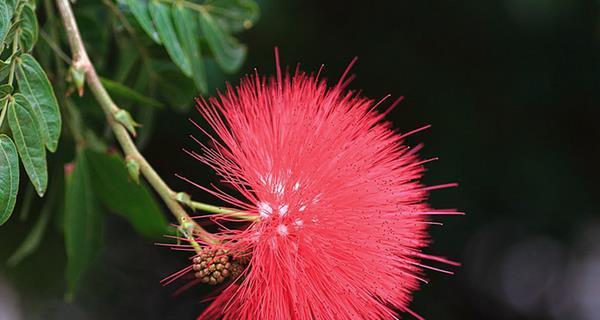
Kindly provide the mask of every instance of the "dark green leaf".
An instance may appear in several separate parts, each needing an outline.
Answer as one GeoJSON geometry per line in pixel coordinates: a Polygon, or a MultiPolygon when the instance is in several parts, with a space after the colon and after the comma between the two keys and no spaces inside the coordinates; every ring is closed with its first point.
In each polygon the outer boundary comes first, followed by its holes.
{"type": "Polygon", "coordinates": [[[8,59],[5,61],[4,61],[0,59],[0,81],[3,81],[8,75],[10,67],[10,60],[8,59]]]}
{"type": "Polygon", "coordinates": [[[12,85],[8,84],[2,84],[4,85],[0,85],[0,100],[4,99],[7,96],[12,93],[13,89],[12,85]]]}
{"type": "Polygon", "coordinates": [[[22,45],[21,48],[26,52],[30,52],[33,48],[38,38],[38,24],[34,9],[28,4],[23,6],[20,17],[20,28],[21,32],[19,33],[20,39],[22,45]]]}
{"type": "Polygon", "coordinates": [[[27,184],[25,188],[25,192],[23,196],[21,196],[22,200],[22,201],[19,212],[20,212],[19,217],[22,221],[26,220],[29,215],[30,212],[34,194],[34,189],[31,184],[27,184]]]}
{"type": "Polygon", "coordinates": [[[118,49],[118,59],[117,61],[114,75],[112,77],[115,81],[120,83],[124,83],[133,70],[136,63],[140,60],[140,56],[139,51],[134,43],[132,43],[130,36],[122,36],[116,35],[116,38],[115,38],[118,49]]]}
{"type": "Polygon", "coordinates": [[[232,33],[236,33],[251,28],[257,21],[260,15],[260,10],[258,4],[252,0],[215,0],[205,5],[210,14],[216,18],[227,32],[232,33]]]}
{"type": "Polygon", "coordinates": [[[163,72],[160,74],[160,78],[157,84],[159,89],[158,92],[164,100],[168,99],[170,107],[180,112],[187,112],[195,105],[192,98],[197,91],[194,85],[191,81],[186,81],[185,76],[178,72],[169,71],[171,72],[163,72]]]}
{"type": "MultiPolygon", "coordinates": [[[[25,258],[32,254],[39,246],[47,228],[47,227],[51,212],[54,208],[54,203],[56,199],[57,189],[55,188],[51,188],[45,204],[34,226],[21,244],[9,259],[7,262],[9,266],[15,266],[21,262],[25,258]]],[[[51,187],[56,187],[56,185],[52,185],[51,187]]]]}
{"type": "Polygon", "coordinates": [[[8,258],[7,264],[10,266],[15,266],[21,262],[25,258],[32,254],[39,247],[49,221],[50,214],[50,210],[44,210],[40,215],[34,226],[21,244],[9,259],[8,258]]]}
{"type": "Polygon", "coordinates": [[[22,162],[29,177],[39,196],[42,197],[46,190],[48,179],[46,157],[45,151],[41,134],[40,135],[39,121],[36,120],[33,108],[25,96],[18,93],[14,95],[8,109],[7,116],[9,125],[12,132],[15,143],[22,162]]]}
{"type": "Polygon", "coordinates": [[[157,44],[161,44],[160,38],[153,24],[148,11],[148,4],[146,0],[125,0],[125,2],[129,7],[134,16],[142,28],[157,44]]]}
{"type": "Polygon", "coordinates": [[[8,75],[10,69],[11,61],[21,53],[19,49],[18,51],[14,53],[10,56],[4,60],[0,60],[0,81],[4,80],[8,75]]]}
{"type": "Polygon", "coordinates": [[[245,46],[241,44],[234,38],[227,34],[211,15],[205,10],[200,10],[199,19],[201,28],[203,33],[210,48],[213,53],[218,64],[227,72],[232,73],[238,70],[241,66],[246,56],[247,51],[245,46]]]}
{"type": "Polygon", "coordinates": [[[157,107],[160,108],[164,107],[162,103],[156,100],[149,98],[138,92],[118,82],[103,78],[100,79],[103,85],[111,94],[125,98],[132,101],[137,102],[145,106],[157,107]]]}
{"type": "Polygon", "coordinates": [[[184,51],[191,63],[192,73],[192,77],[197,88],[203,93],[207,93],[206,73],[201,55],[199,43],[198,32],[197,13],[185,8],[179,4],[175,4],[173,7],[172,13],[179,39],[183,46],[184,51]]]}
{"type": "Polygon", "coordinates": [[[46,146],[52,153],[56,150],[60,136],[61,128],[61,115],[55,95],[51,85],[45,73],[37,61],[30,54],[23,54],[17,61],[16,73],[20,92],[27,97],[31,103],[36,116],[40,120],[41,132],[46,146]]]}
{"type": "Polygon", "coordinates": [[[168,230],[168,223],[161,211],[159,205],[144,184],[138,185],[130,179],[126,166],[122,158],[117,155],[110,155],[92,152],[88,152],[92,173],[94,190],[103,203],[110,209],[126,218],[132,225],[137,232],[145,236],[153,238],[157,238],[165,234],[168,230]]]}
{"type": "Polygon", "coordinates": [[[6,134],[0,134],[0,226],[8,220],[12,213],[15,206],[19,183],[19,169],[17,152],[13,141],[6,134]]]}
{"type": "Polygon", "coordinates": [[[65,210],[64,225],[67,259],[66,275],[68,288],[67,295],[68,300],[72,299],[74,295],[78,284],[83,274],[90,265],[101,245],[102,225],[102,221],[100,213],[98,209],[98,203],[92,188],[92,182],[88,160],[86,151],[79,151],[76,157],[76,161],[74,170],[69,178],[66,182],[65,199],[65,210]]]}
{"type": "Polygon", "coordinates": [[[192,74],[190,61],[184,52],[175,32],[169,7],[165,4],[161,3],[156,0],[152,0],[149,5],[150,14],[157,28],[160,37],[169,55],[174,62],[186,76],[191,77],[192,74]]]}

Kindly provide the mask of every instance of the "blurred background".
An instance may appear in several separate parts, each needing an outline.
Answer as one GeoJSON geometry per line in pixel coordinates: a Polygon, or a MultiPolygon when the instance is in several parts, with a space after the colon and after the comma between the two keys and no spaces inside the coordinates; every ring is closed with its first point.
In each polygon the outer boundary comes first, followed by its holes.
{"type": "MultiPolygon", "coordinates": [[[[240,73],[250,73],[255,67],[263,74],[274,73],[273,46],[279,46],[283,64],[311,71],[325,64],[325,76],[335,82],[355,55],[360,59],[352,71],[357,77],[349,87],[377,100],[387,94],[406,98],[389,116],[399,130],[408,131],[430,123],[432,128],[409,138],[409,144],[425,143],[422,158],[438,156],[440,160],[428,165],[426,184],[459,182],[459,188],[436,191],[431,195],[434,207],[458,209],[467,213],[465,217],[442,217],[443,226],[431,227],[433,242],[428,252],[462,262],[454,276],[428,272],[430,283],[417,292],[411,309],[427,319],[600,319],[600,196],[597,185],[600,173],[600,2],[591,0],[389,1],[357,1],[261,0],[261,17],[253,28],[239,35],[250,52],[240,73]]],[[[173,298],[178,286],[161,287],[159,280],[186,265],[186,255],[163,248],[137,235],[122,217],[111,215],[105,218],[103,249],[83,281],[78,298],[72,303],[64,303],[64,250],[61,237],[55,230],[47,233],[38,252],[14,269],[0,264],[0,319],[194,319],[204,305],[205,288],[193,288],[173,298]]],[[[216,202],[173,175],[178,172],[195,181],[214,179],[214,175],[198,162],[185,155],[181,148],[197,148],[188,135],[199,134],[187,118],[201,119],[195,111],[174,112],[162,110],[143,153],[175,190],[184,190],[205,201],[216,202]]],[[[16,219],[5,226],[0,234],[0,261],[5,261],[22,239],[25,226],[16,219]]],[[[239,74],[210,80],[214,88],[223,88],[224,79],[237,84],[239,74]]]]}

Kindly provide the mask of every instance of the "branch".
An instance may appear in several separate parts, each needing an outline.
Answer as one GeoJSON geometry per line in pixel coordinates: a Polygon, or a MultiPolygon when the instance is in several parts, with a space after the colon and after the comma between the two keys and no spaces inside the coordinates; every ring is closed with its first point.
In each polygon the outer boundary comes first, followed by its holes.
{"type": "MultiPolygon", "coordinates": [[[[117,140],[121,146],[126,156],[130,159],[134,159],[139,163],[141,172],[150,184],[160,196],[180,224],[193,221],[181,205],[176,199],[176,194],[164,181],[138,150],[135,144],[124,125],[114,118],[118,111],[122,111],[114,102],[102,84],[98,75],[85,49],[69,0],[56,0],[58,8],[60,12],[67,35],[72,54],[72,63],[73,67],[84,72],[87,84],[104,112],[117,140]]],[[[208,232],[194,222],[194,227],[196,232],[202,240],[211,243],[215,242],[214,237],[208,232]]]]}

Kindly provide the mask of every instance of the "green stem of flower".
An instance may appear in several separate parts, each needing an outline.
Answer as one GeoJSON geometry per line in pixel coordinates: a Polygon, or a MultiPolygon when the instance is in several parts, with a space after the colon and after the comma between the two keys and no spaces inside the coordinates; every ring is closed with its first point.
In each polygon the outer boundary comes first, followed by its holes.
{"type": "Polygon", "coordinates": [[[242,220],[253,221],[257,219],[257,216],[249,214],[245,212],[229,208],[211,205],[200,202],[194,201],[190,199],[186,199],[185,197],[179,197],[181,193],[177,195],[177,200],[181,203],[194,210],[198,210],[206,212],[213,213],[218,216],[218,215],[235,218],[242,220]]]}
{"type": "MultiPolygon", "coordinates": [[[[158,174],[138,150],[134,142],[125,127],[112,116],[120,110],[114,102],[102,84],[98,75],[86,52],[69,0],[56,0],[57,5],[61,15],[72,54],[73,67],[85,72],[87,84],[104,112],[115,136],[126,156],[130,158],[138,161],[142,173],[149,183],[161,197],[178,222],[185,221],[193,221],[178,201],[176,199],[176,195],[158,174]]],[[[204,241],[212,243],[216,241],[213,235],[208,232],[201,227],[197,223],[193,222],[195,231],[200,237],[204,241]]]]}

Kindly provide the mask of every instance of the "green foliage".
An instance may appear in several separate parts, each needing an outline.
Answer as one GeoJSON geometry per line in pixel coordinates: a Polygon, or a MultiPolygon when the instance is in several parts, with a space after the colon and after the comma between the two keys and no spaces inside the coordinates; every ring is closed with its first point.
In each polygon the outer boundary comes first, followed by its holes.
{"type": "Polygon", "coordinates": [[[75,161],[75,166],[71,176],[66,179],[65,209],[64,226],[66,250],[68,259],[66,273],[68,291],[67,292],[67,298],[72,299],[82,275],[92,262],[101,245],[102,225],[102,221],[99,208],[99,203],[92,187],[92,179],[86,150],[80,150],[77,154],[75,161]]]}
{"type": "Polygon", "coordinates": [[[242,45],[234,38],[228,35],[222,27],[217,22],[206,10],[202,10],[199,17],[200,25],[210,48],[215,55],[216,60],[222,68],[228,72],[233,72],[239,68],[244,60],[246,55],[246,47],[242,45]]]}
{"type": "Polygon", "coordinates": [[[208,91],[205,67],[202,58],[202,42],[206,43],[216,60],[224,71],[230,73],[236,72],[241,66],[246,56],[247,48],[230,35],[249,28],[259,19],[259,8],[255,1],[247,0],[225,0],[207,1],[202,4],[191,1],[159,0],[123,0],[145,33],[158,44],[163,44],[169,56],[184,75],[193,79],[197,89],[204,93],[208,91]]]}
{"type": "Polygon", "coordinates": [[[162,44],[158,33],[155,28],[149,13],[148,8],[148,4],[146,0],[125,0],[125,2],[129,7],[131,11],[144,30],[157,44],[162,44]]]}
{"type": "MultiPolygon", "coordinates": [[[[0,129],[5,128],[5,118],[12,135],[3,134],[3,149],[7,152],[12,144],[16,145],[16,149],[31,182],[40,197],[44,195],[48,182],[47,163],[44,143],[52,151],[56,150],[60,133],[61,120],[58,105],[52,88],[42,68],[31,55],[24,53],[32,50],[37,40],[39,32],[38,22],[34,9],[28,2],[22,1],[17,2],[1,0],[0,5],[0,44],[0,79],[5,82],[0,84],[0,129]],[[15,75],[18,81],[15,83],[15,75]]],[[[1,197],[0,206],[7,211],[3,213],[2,218],[8,218],[14,208],[14,200],[12,196],[16,195],[16,190],[10,190],[11,197],[1,197]]],[[[5,174],[14,170],[15,166],[11,165],[0,169],[5,174]]],[[[11,177],[18,177],[18,164],[16,174],[12,172],[11,177]]]]}
{"type": "Polygon", "coordinates": [[[107,90],[107,91],[115,96],[125,98],[130,101],[139,103],[144,106],[147,106],[159,108],[163,108],[165,106],[160,102],[151,98],[149,98],[138,92],[118,82],[103,78],[100,79],[103,85],[107,90]]]}
{"type": "Polygon", "coordinates": [[[17,152],[12,140],[6,134],[0,134],[0,225],[4,224],[11,215],[15,205],[18,191],[19,181],[19,170],[17,152]]]}
{"type": "Polygon", "coordinates": [[[30,54],[22,54],[16,63],[16,70],[17,82],[21,92],[32,105],[37,119],[39,119],[42,137],[48,150],[52,152],[56,151],[61,129],[61,117],[57,101],[49,81],[45,73],[37,61],[30,54]]]}
{"type": "Polygon", "coordinates": [[[19,39],[21,46],[24,52],[30,52],[33,48],[38,38],[38,22],[35,13],[34,9],[28,4],[24,4],[22,8],[21,15],[21,19],[19,25],[19,39]]]}
{"type": "Polygon", "coordinates": [[[3,46],[5,37],[8,32],[10,28],[10,24],[11,20],[12,10],[5,1],[0,1],[0,46],[3,46]]]}
{"type": "MultiPolygon", "coordinates": [[[[23,241],[7,261],[7,264],[14,267],[37,250],[41,244],[51,217],[51,213],[55,208],[55,204],[57,201],[58,195],[62,195],[63,190],[60,188],[62,184],[62,177],[59,176],[54,179],[43,207],[35,223],[23,241]]],[[[25,191],[25,200],[21,208],[21,219],[25,219],[31,207],[32,192],[25,191]]]]}
{"type": "MultiPolygon", "coordinates": [[[[18,223],[26,229],[7,262],[12,267],[25,265],[31,260],[26,258],[42,250],[45,238],[55,224],[65,240],[67,297],[72,298],[102,245],[103,211],[114,212],[128,221],[134,232],[152,240],[174,232],[160,203],[143,178],[142,161],[107,150],[118,145],[113,136],[107,133],[107,117],[86,85],[86,66],[75,64],[61,17],[53,1],[0,0],[0,224],[4,229],[18,223]],[[20,183],[20,162],[23,166],[29,181],[20,183]],[[20,210],[20,219],[9,219],[15,210],[20,210]]],[[[122,124],[134,136],[139,135],[137,145],[142,147],[152,135],[153,121],[160,112],[187,112],[193,104],[193,97],[215,90],[214,83],[221,82],[225,73],[235,73],[242,65],[247,53],[246,48],[232,36],[256,24],[260,10],[253,0],[215,0],[211,1],[179,0],[80,0],[72,5],[84,44],[104,88],[118,106],[116,111],[110,112],[108,122],[122,124]],[[136,123],[138,117],[144,126],[136,123]]]]}
{"type": "Polygon", "coordinates": [[[149,5],[150,13],[151,16],[156,25],[160,38],[173,62],[177,65],[184,74],[189,77],[192,74],[190,61],[190,57],[184,53],[182,46],[175,32],[174,25],[169,6],[156,0],[152,0],[149,5]]]}
{"type": "Polygon", "coordinates": [[[88,156],[92,173],[93,183],[94,190],[104,205],[113,211],[121,215],[129,221],[137,232],[147,237],[157,239],[169,233],[169,226],[156,201],[145,185],[139,185],[131,179],[127,170],[125,163],[121,157],[115,154],[109,155],[104,153],[88,152],[88,156]]]}
{"type": "Polygon", "coordinates": [[[182,43],[185,54],[190,59],[192,76],[195,84],[199,90],[206,92],[207,90],[206,74],[204,64],[201,57],[198,34],[198,24],[192,11],[185,8],[180,4],[175,4],[172,12],[178,37],[182,43]]]}
{"type": "Polygon", "coordinates": [[[15,94],[11,99],[8,105],[8,122],[21,160],[29,177],[39,196],[42,197],[45,193],[48,181],[46,155],[39,120],[35,115],[32,105],[26,97],[21,94],[15,94]]]}

